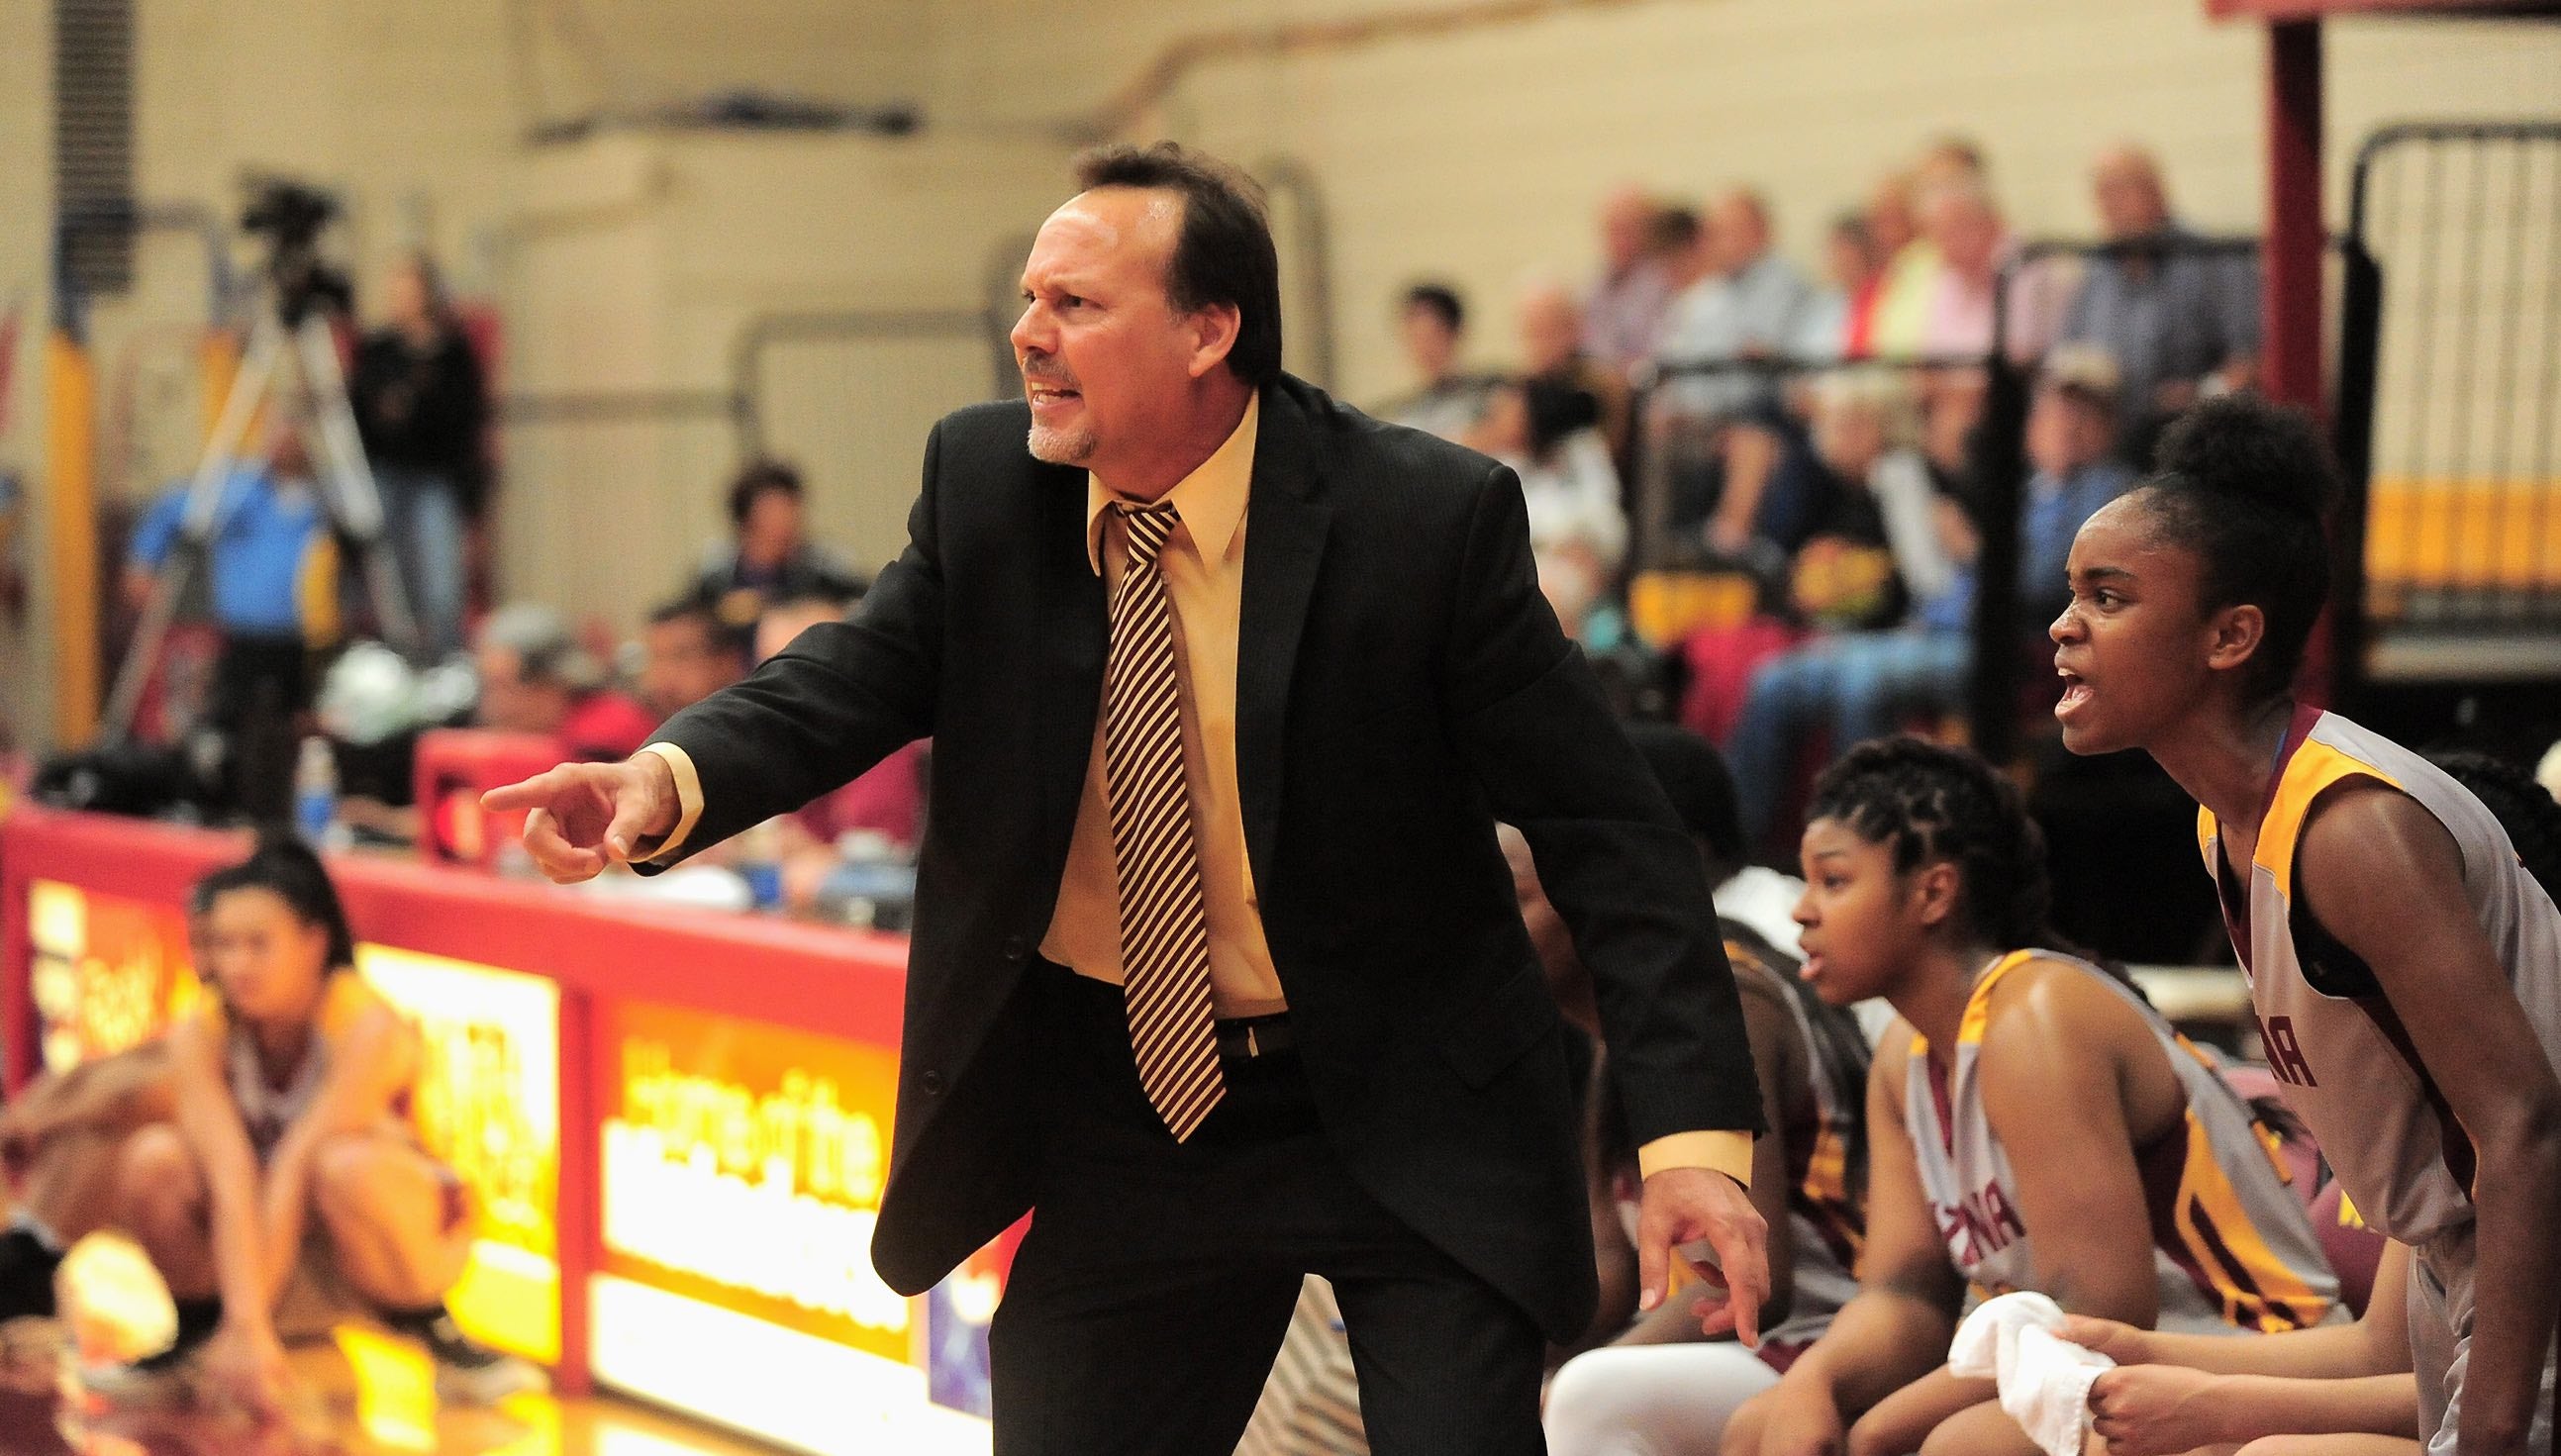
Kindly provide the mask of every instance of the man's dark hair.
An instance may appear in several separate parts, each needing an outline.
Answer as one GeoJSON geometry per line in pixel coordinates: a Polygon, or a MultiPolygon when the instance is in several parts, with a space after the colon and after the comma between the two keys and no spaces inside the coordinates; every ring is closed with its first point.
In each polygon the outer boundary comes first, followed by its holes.
{"type": "Polygon", "coordinates": [[[1182,224],[1164,284],[1172,307],[1186,313],[1219,304],[1234,305],[1240,313],[1239,331],[1227,359],[1228,368],[1247,383],[1260,388],[1278,379],[1281,371],[1282,333],[1278,259],[1259,186],[1241,171],[1207,155],[1164,140],[1147,146],[1120,144],[1092,149],[1076,159],[1075,174],[1082,190],[1115,187],[1170,191],[1182,198],[1182,224]]]}
{"type": "Polygon", "coordinates": [[[1419,282],[1409,287],[1404,294],[1402,306],[1405,313],[1424,308],[1436,315],[1446,329],[1454,334],[1463,329],[1464,309],[1462,300],[1455,290],[1446,284],[1435,282],[1419,282]]]}
{"type": "Polygon", "coordinates": [[[797,501],[804,498],[804,487],[799,472],[789,464],[773,459],[759,459],[747,463],[734,478],[727,492],[727,508],[734,527],[744,527],[757,498],[768,492],[786,495],[797,501]]]}

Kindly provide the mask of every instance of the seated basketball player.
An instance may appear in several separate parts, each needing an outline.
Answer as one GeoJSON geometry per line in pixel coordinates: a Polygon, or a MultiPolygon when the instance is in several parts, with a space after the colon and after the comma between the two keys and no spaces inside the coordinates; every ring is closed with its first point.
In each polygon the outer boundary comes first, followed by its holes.
{"type": "Polygon", "coordinates": [[[1776,1456],[1823,1450],[2031,1453],[2037,1449],[1995,1401],[1991,1381],[1955,1377],[1943,1364],[1965,1288],[2043,1291],[2069,1311],[2168,1330],[2220,1333],[2293,1330],[2338,1318],[2335,1280],[2247,1104],[2115,973],[2051,947],[2042,844],[2013,784],[1973,754],[1904,737],[1861,744],[1818,780],[1802,842],[1805,976],[1829,1002],[1882,994],[1901,1018],[1880,1044],[1868,1086],[1870,1200],[1860,1292],[1773,1389],[1747,1404],[1727,1427],[1727,1456],[1776,1456]]]}
{"type": "MultiPolygon", "coordinates": [[[[294,1334],[363,1313],[423,1342],[438,1362],[438,1387],[451,1398],[491,1399],[539,1380],[539,1371],[468,1341],[446,1313],[441,1298],[461,1272],[472,1236],[467,1195],[454,1174],[420,1148],[405,1118],[422,1052],[416,1033],[353,972],[353,937],[321,863],[295,840],[262,841],[248,860],[205,877],[192,900],[191,934],[210,995],[207,1007],[166,1036],[168,1120],[146,1122],[124,1136],[113,1154],[112,1189],[103,1199],[58,1199],[40,1223],[13,1230],[8,1258],[46,1276],[11,1279],[14,1300],[51,1304],[50,1274],[64,1244],[106,1222],[128,1232],[152,1258],[177,1304],[176,1343],[124,1375],[96,1372],[95,1382],[114,1388],[202,1361],[215,1383],[253,1411],[276,1412],[287,1378],[279,1328],[294,1334]]],[[[34,1148],[31,1188],[82,1183],[47,1165],[86,1154],[80,1144],[50,1139],[34,1148]]]]}

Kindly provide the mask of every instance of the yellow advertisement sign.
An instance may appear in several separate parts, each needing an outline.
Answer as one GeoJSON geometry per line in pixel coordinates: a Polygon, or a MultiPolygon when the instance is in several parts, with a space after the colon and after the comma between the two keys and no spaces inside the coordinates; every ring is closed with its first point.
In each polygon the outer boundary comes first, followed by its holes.
{"type": "Polygon", "coordinates": [[[883,1283],[870,1265],[869,1245],[886,1172],[897,1058],[890,1049],[672,1008],[620,1002],[606,1009],[601,1045],[618,1072],[603,1109],[601,1195],[604,1267],[607,1273],[903,1364],[913,1363],[913,1304],[883,1283]]]}
{"type": "Polygon", "coordinates": [[[420,1033],[424,1053],[412,1100],[412,1120],[424,1148],[453,1169],[473,1193],[479,1220],[472,1258],[446,1303],[469,1332],[492,1344],[546,1363],[559,1358],[557,1187],[559,1143],[558,989],[547,979],[366,942],[357,947],[357,969],[420,1033]]]}
{"type": "Polygon", "coordinates": [[[194,1006],[202,991],[193,970],[185,917],[179,907],[98,892],[59,882],[36,880],[30,884],[31,991],[39,1021],[43,1066],[58,1074],[85,1062],[129,1049],[155,1037],[194,1006]]]}

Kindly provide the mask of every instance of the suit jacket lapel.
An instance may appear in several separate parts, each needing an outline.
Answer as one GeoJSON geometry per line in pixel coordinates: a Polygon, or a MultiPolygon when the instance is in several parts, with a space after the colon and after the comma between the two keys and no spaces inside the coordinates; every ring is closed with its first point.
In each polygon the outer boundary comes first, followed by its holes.
{"type": "Polygon", "coordinates": [[[1044,840],[1055,863],[1064,864],[1092,754],[1109,644],[1109,617],[1104,584],[1092,568],[1085,545],[1086,485],[1083,471],[1043,466],[1037,488],[1042,496],[1043,566],[1032,632],[1037,676],[1035,763],[1044,840]]]}
{"type": "Polygon", "coordinates": [[[1291,679],[1307,608],[1324,548],[1330,510],[1320,499],[1310,422],[1286,382],[1265,390],[1248,512],[1238,650],[1236,754],[1242,815],[1250,863],[1258,885],[1274,883],[1285,725],[1291,679]]]}

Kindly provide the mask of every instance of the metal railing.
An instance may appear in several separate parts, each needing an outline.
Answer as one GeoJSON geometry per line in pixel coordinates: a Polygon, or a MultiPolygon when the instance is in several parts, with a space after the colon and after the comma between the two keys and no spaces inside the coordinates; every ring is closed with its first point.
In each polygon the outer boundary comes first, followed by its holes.
{"type": "Polygon", "coordinates": [[[1979,420],[1970,432],[1962,476],[1977,535],[1970,676],[1963,698],[1968,741],[1996,762],[2016,754],[2023,726],[2019,707],[2033,623],[2021,620],[2021,603],[2015,590],[2020,505],[2028,477],[2025,434],[2033,384],[2047,340],[2019,340],[2012,302],[2029,271],[2062,260],[2250,256],[2258,252],[2258,239],[2238,237],[2175,236],[2164,240],[2116,243],[2053,239],[2028,241],[2017,245],[1994,278],[1992,338],[1984,353],[1883,356],[1853,360],[1764,357],[1678,360],[1660,364],[1638,383],[1629,409],[1635,422],[1630,467],[1637,481],[1632,560],[1652,566],[1678,555],[1668,533],[1668,484],[1657,431],[1647,427],[1663,390],[1683,379],[1750,379],[1767,385],[1774,397],[1782,384],[1844,369],[1888,369],[1922,376],[1945,371],[1970,371],[1983,382],[1979,420]]]}
{"type": "Polygon", "coordinates": [[[2380,128],[2361,145],[2353,167],[2343,256],[2334,429],[2348,489],[2339,521],[2338,599],[2357,608],[2338,613],[2340,670],[2349,689],[2363,679],[2561,677],[2561,119],[2404,123],[2380,128]]]}

